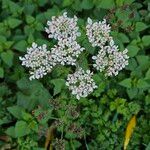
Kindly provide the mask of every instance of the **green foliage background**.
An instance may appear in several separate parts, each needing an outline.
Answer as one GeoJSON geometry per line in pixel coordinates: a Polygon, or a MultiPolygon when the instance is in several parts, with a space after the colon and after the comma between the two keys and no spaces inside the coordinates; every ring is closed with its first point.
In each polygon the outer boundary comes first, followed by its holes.
{"type": "Polygon", "coordinates": [[[150,0],[0,0],[0,149],[39,150],[44,149],[45,137],[49,127],[55,126],[54,138],[51,145],[56,149],[62,150],[64,141],[66,150],[85,150],[121,150],[123,147],[124,136],[126,127],[130,118],[135,114],[137,115],[137,124],[128,147],[129,150],[150,150],[150,51],[150,0]],[[85,27],[87,16],[95,20],[102,20],[105,16],[112,27],[112,35],[122,51],[126,46],[129,50],[128,55],[130,56],[129,65],[114,78],[105,79],[102,73],[94,73],[94,80],[98,85],[98,89],[91,95],[87,98],[78,101],[71,95],[65,85],[65,79],[68,73],[73,71],[71,67],[57,66],[52,72],[43,79],[39,80],[29,81],[29,77],[28,70],[22,67],[18,58],[26,53],[26,49],[34,41],[40,44],[46,43],[49,47],[53,47],[55,41],[48,39],[44,30],[47,20],[50,20],[52,16],[61,14],[66,10],[70,16],[76,15],[79,19],[78,25],[80,26],[82,37],[77,39],[79,43],[86,48],[86,52],[82,53],[78,62],[84,69],[89,68],[88,60],[91,55],[95,53],[95,49],[92,48],[85,35],[85,27]],[[56,138],[61,139],[59,142],[56,142],[56,138]]]}

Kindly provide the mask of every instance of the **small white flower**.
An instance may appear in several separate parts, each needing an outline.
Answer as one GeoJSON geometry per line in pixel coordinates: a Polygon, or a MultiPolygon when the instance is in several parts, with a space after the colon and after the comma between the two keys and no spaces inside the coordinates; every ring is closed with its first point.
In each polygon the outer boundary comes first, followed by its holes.
{"type": "Polygon", "coordinates": [[[44,29],[46,30],[45,31],[49,34],[48,35],[49,38],[53,38],[59,41],[62,41],[66,39],[68,40],[75,41],[78,36],[80,36],[80,32],[78,31],[79,27],[77,26],[77,22],[78,20],[76,16],[75,16],[72,18],[67,17],[67,12],[64,12],[62,16],[54,17],[56,16],[52,17],[52,20],[47,22],[48,27],[44,29]]]}
{"type": "Polygon", "coordinates": [[[94,89],[98,87],[97,86],[92,78],[93,73],[91,72],[90,71],[90,70],[85,71],[81,68],[79,68],[75,73],[71,74],[68,75],[66,84],[69,88],[69,90],[71,90],[73,95],[76,95],[76,97],[78,100],[82,97],[86,97],[93,92],[94,89]]]}
{"type": "Polygon", "coordinates": [[[27,49],[27,54],[23,55],[25,56],[23,57],[18,58],[22,61],[22,65],[27,66],[25,67],[30,68],[30,71],[29,71],[31,75],[30,78],[30,80],[34,79],[38,79],[41,78],[48,73],[52,71],[51,70],[55,65],[54,61],[53,61],[51,56],[50,51],[47,51],[47,47],[44,43],[42,46],[38,46],[36,43],[32,43],[32,47],[28,48],[27,49]]]}
{"type": "Polygon", "coordinates": [[[92,19],[88,17],[87,22],[89,25],[92,25],[92,19]]]}
{"type": "Polygon", "coordinates": [[[87,20],[86,30],[86,34],[88,37],[89,41],[92,45],[93,47],[98,46],[100,47],[101,46],[105,45],[107,41],[109,41],[111,39],[110,34],[110,30],[111,28],[109,24],[106,24],[106,20],[105,19],[101,22],[102,21],[96,22],[93,23],[91,19],[89,17],[87,20]]]}
{"type": "Polygon", "coordinates": [[[59,42],[59,45],[55,45],[54,48],[51,49],[51,55],[55,63],[63,65],[76,65],[76,61],[79,55],[84,49],[85,48],[83,48],[75,41],[73,42],[66,42],[66,43],[61,45],[59,42]]]}
{"type": "Polygon", "coordinates": [[[117,46],[113,43],[115,42],[111,40],[109,44],[111,45],[107,46],[101,46],[101,49],[99,51],[97,56],[93,56],[92,58],[95,62],[95,64],[93,64],[94,67],[101,72],[103,72],[104,71],[106,76],[111,76],[116,75],[114,76],[118,75],[119,71],[123,69],[127,64],[128,66],[128,58],[129,58],[127,54],[128,50],[126,48],[123,52],[119,51],[118,46],[117,46]]]}

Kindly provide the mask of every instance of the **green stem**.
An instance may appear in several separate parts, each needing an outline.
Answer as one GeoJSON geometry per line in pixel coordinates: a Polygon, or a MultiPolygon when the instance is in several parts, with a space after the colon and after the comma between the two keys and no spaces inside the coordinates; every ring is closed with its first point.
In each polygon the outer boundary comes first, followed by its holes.
{"type": "Polygon", "coordinates": [[[85,133],[84,135],[84,139],[86,147],[87,150],[89,150],[88,144],[87,143],[85,133]]]}

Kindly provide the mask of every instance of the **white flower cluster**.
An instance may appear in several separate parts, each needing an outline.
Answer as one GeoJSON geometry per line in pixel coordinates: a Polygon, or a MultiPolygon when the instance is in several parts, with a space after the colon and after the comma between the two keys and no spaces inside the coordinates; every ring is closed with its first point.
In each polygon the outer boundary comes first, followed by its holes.
{"type": "Polygon", "coordinates": [[[85,49],[83,48],[75,41],[73,42],[68,44],[68,43],[65,45],[55,45],[54,48],[50,49],[52,50],[51,52],[53,60],[54,58],[55,63],[58,63],[62,65],[76,65],[76,60],[81,52],[85,49]]]}
{"type": "Polygon", "coordinates": [[[56,17],[52,17],[52,21],[48,21],[47,23],[49,27],[45,29],[48,34],[49,34],[49,38],[53,38],[58,40],[58,45],[55,45],[52,49],[51,47],[51,51],[47,51],[46,45],[40,46],[38,47],[36,43],[33,43],[31,48],[27,48],[27,53],[24,57],[20,57],[21,62],[22,60],[22,65],[23,65],[31,69],[30,71],[31,77],[30,75],[30,80],[34,79],[38,79],[41,78],[48,73],[51,72],[52,68],[57,64],[66,65],[76,65],[76,60],[81,52],[84,50],[76,41],[76,37],[80,36],[80,32],[77,30],[79,29],[77,25],[77,17],[71,18],[67,17],[67,13],[65,11],[62,16],[56,17]]]}
{"type": "Polygon", "coordinates": [[[128,50],[126,48],[123,52],[119,51],[118,46],[115,45],[113,40],[112,40],[110,41],[108,46],[101,46],[100,50],[99,51],[97,56],[93,56],[92,59],[95,60],[95,64],[93,64],[94,67],[101,72],[105,71],[105,76],[111,76],[116,75],[114,76],[118,75],[118,72],[124,68],[125,68],[126,65],[128,65],[128,58],[129,58],[127,54],[128,50]]]}
{"type": "Polygon", "coordinates": [[[106,24],[106,20],[104,19],[101,23],[101,21],[92,23],[94,22],[89,18],[88,17],[86,29],[87,31],[86,33],[88,37],[89,41],[92,45],[94,47],[98,46],[100,49],[97,56],[93,56],[92,59],[95,60],[95,64],[93,64],[94,67],[101,72],[103,72],[104,71],[106,76],[111,76],[115,75],[116,76],[120,70],[122,70],[127,64],[128,66],[128,59],[129,57],[127,55],[128,50],[126,48],[123,52],[119,51],[118,46],[115,45],[113,39],[110,35],[110,30],[111,28],[109,24],[106,24]]]}
{"type": "Polygon", "coordinates": [[[60,42],[61,42],[65,39],[73,41],[75,41],[77,37],[81,35],[82,34],[78,31],[79,27],[77,26],[77,22],[78,20],[76,16],[73,17],[75,18],[71,18],[67,17],[67,12],[64,12],[63,15],[58,17],[54,16],[53,15],[52,20],[47,22],[48,28],[45,28],[46,32],[48,33],[48,37],[51,38],[53,38],[59,41],[60,42]]]}
{"type": "Polygon", "coordinates": [[[81,68],[79,68],[75,73],[71,74],[68,75],[66,84],[69,88],[69,90],[71,90],[73,95],[76,95],[76,98],[79,99],[82,97],[86,97],[91,93],[92,93],[95,88],[97,88],[97,86],[92,78],[93,73],[88,70],[85,71],[81,68]]]}
{"type": "Polygon", "coordinates": [[[44,43],[43,45],[38,47],[39,46],[35,43],[33,43],[32,46],[33,47],[27,48],[27,55],[26,53],[24,57],[22,57],[18,58],[22,61],[22,65],[26,66],[26,67],[31,69],[30,71],[30,75],[31,75],[29,79],[31,80],[33,79],[37,79],[41,78],[48,73],[51,72],[52,67],[56,65],[51,56],[50,51],[47,51],[47,47],[44,43]]]}
{"type": "Polygon", "coordinates": [[[79,27],[77,25],[77,20],[78,20],[76,16],[73,17],[75,18],[71,18],[67,17],[67,12],[64,12],[62,16],[56,17],[52,17],[52,20],[47,22],[48,28],[46,28],[46,32],[50,35],[47,37],[52,38],[58,40],[58,45],[56,45],[51,49],[51,53],[55,63],[63,65],[76,65],[76,60],[81,52],[84,50],[76,41],[76,38],[82,34],[78,31],[79,27]]]}
{"type": "MultiPolygon", "coordinates": [[[[46,45],[39,46],[35,43],[32,44],[33,47],[27,48],[27,54],[23,57],[19,57],[23,65],[30,69],[30,80],[42,78],[46,74],[51,72],[52,68],[58,64],[65,65],[72,65],[76,66],[76,62],[81,52],[86,49],[78,44],[76,40],[78,36],[80,36],[79,28],[77,25],[77,17],[75,16],[72,18],[67,17],[66,11],[62,16],[55,17],[53,15],[52,20],[47,22],[48,27],[45,29],[48,34],[48,38],[55,38],[59,43],[52,48],[49,52],[46,45]]],[[[110,35],[110,25],[106,24],[106,20],[101,21],[92,23],[94,22],[88,17],[86,28],[88,38],[93,47],[99,47],[99,51],[97,55],[91,58],[96,62],[92,65],[99,71],[104,72],[106,76],[110,76],[117,75],[119,71],[123,69],[128,63],[128,58],[127,54],[128,50],[126,48],[123,52],[119,51],[118,46],[115,45],[113,39],[110,35]]],[[[66,84],[72,92],[72,94],[76,96],[77,99],[80,99],[82,97],[86,97],[93,92],[93,91],[97,86],[92,78],[93,74],[90,70],[84,71],[81,67],[74,73],[68,75],[67,79],[66,84]]]]}
{"type": "Polygon", "coordinates": [[[107,26],[105,18],[101,23],[101,21],[97,22],[92,23],[94,22],[89,18],[87,20],[86,30],[86,34],[88,37],[89,41],[92,45],[93,47],[97,46],[101,46],[105,45],[105,44],[109,39],[110,41],[111,36],[110,38],[110,32],[111,26],[110,28],[109,23],[107,26]]]}

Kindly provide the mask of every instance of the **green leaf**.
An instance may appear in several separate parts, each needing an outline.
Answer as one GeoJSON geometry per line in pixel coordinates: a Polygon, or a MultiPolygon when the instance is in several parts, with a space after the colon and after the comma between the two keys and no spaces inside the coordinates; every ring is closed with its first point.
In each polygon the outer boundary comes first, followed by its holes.
{"type": "Polygon", "coordinates": [[[98,7],[100,8],[109,9],[114,8],[115,4],[114,0],[100,0],[102,1],[98,2],[98,7]]]}
{"type": "Polygon", "coordinates": [[[13,59],[14,55],[12,51],[8,50],[7,52],[2,52],[1,55],[2,60],[10,67],[13,65],[13,59]]]}
{"type": "Polygon", "coordinates": [[[0,43],[5,43],[7,40],[5,36],[0,35],[0,43]]]}
{"type": "Polygon", "coordinates": [[[150,141],[146,148],[145,150],[150,150],[150,141]]]}
{"type": "Polygon", "coordinates": [[[0,68],[0,78],[3,78],[4,76],[4,70],[1,66],[0,68]]]}
{"type": "Polygon", "coordinates": [[[127,89],[127,93],[130,99],[132,99],[136,97],[138,93],[138,89],[136,88],[130,88],[132,89],[127,89]]]}
{"type": "Polygon", "coordinates": [[[47,108],[49,101],[50,97],[51,97],[49,92],[40,82],[36,80],[32,81],[30,81],[26,78],[23,78],[18,81],[17,80],[17,85],[20,90],[21,91],[17,93],[17,104],[20,106],[29,110],[31,110],[37,106],[37,105],[41,105],[42,107],[47,108]]]}
{"type": "Polygon", "coordinates": [[[142,41],[144,46],[149,46],[150,44],[150,35],[146,35],[142,37],[142,41]]]}
{"type": "Polygon", "coordinates": [[[21,113],[23,110],[23,108],[18,106],[11,106],[13,107],[8,107],[7,110],[15,117],[19,119],[21,119],[22,115],[22,113],[21,113]]]}
{"type": "Polygon", "coordinates": [[[128,52],[128,56],[132,57],[136,56],[138,52],[140,49],[140,48],[135,45],[129,45],[127,46],[128,52]]]}
{"type": "Polygon", "coordinates": [[[118,35],[118,39],[122,41],[122,43],[129,43],[129,40],[128,36],[123,33],[119,33],[118,35]]]}
{"type": "Polygon", "coordinates": [[[32,120],[32,115],[24,111],[21,112],[21,113],[23,120],[28,121],[32,120]]]}
{"type": "Polygon", "coordinates": [[[18,121],[15,126],[15,131],[16,137],[21,137],[26,135],[29,134],[30,130],[28,127],[28,124],[24,121],[18,121]]]}
{"type": "Polygon", "coordinates": [[[13,29],[19,26],[22,22],[21,20],[14,18],[10,18],[7,20],[8,22],[9,27],[13,29]]]}
{"type": "Polygon", "coordinates": [[[116,0],[116,5],[119,6],[119,7],[123,5],[124,1],[125,0],[116,0]]]}
{"type": "Polygon", "coordinates": [[[137,83],[137,88],[141,88],[139,89],[143,88],[141,89],[145,88],[143,89],[148,88],[150,87],[150,83],[149,85],[145,80],[141,79],[139,79],[137,83]]]}
{"type": "Polygon", "coordinates": [[[135,30],[136,28],[137,33],[138,32],[145,30],[147,27],[147,25],[145,23],[141,22],[137,22],[136,25],[135,30]]]}
{"type": "Polygon", "coordinates": [[[35,18],[29,15],[26,16],[26,21],[29,25],[30,24],[34,23],[35,19],[35,18]]]}
{"type": "Polygon", "coordinates": [[[61,92],[61,91],[65,85],[65,80],[63,79],[54,79],[52,80],[51,81],[51,82],[54,86],[54,95],[56,95],[61,92]]]}
{"type": "Polygon", "coordinates": [[[136,56],[138,62],[141,68],[141,70],[145,70],[145,69],[149,68],[149,56],[143,55],[140,55],[136,56]]]}
{"type": "Polygon", "coordinates": [[[43,6],[49,1],[47,0],[38,0],[38,1],[39,6],[43,6]]]}
{"type": "Polygon", "coordinates": [[[14,41],[8,41],[4,43],[4,49],[8,49],[7,50],[11,48],[11,47],[14,43],[14,41]]]}
{"type": "Polygon", "coordinates": [[[124,79],[123,81],[119,82],[120,85],[126,87],[127,88],[131,88],[132,84],[131,85],[132,80],[129,78],[124,79]]]}
{"type": "Polygon", "coordinates": [[[15,16],[17,16],[21,14],[23,10],[24,9],[17,4],[17,3],[10,0],[3,0],[3,7],[8,8],[9,8],[10,13],[11,13],[15,16]]]}
{"type": "Polygon", "coordinates": [[[81,68],[85,70],[89,69],[88,68],[88,61],[85,54],[83,53],[79,56],[79,60],[78,63],[81,68]]]}
{"type": "Polygon", "coordinates": [[[59,11],[58,7],[54,7],[52,8],[47,10],[44,14],[46,19],[48,19],[52,17],[53,16],[54,16],[58,15],[59,11]]]}
{"type": "Polygon", "coordinates": [[[8,129],[5,131],[6,134],[14,138],[16,137],[15,132],[15,127],[11,126],[13,127],[6,128],[8,129]]]}
{"type": "Polygon", "coordinates": [[[145,79],[150,79],[150,67],[146,73],[145,79]]]}
{"type": "Polygon", "coordinates": [[[73,0],[63,0],[63,5],[62,3],[63,7],[70,6],[73,2],[73,0]]]}
{"type": "Polygon", "coordinates": [[[89,9],[93,8],[94,4],[93,6],[93,1],[91,0],[83,0],[81,4],[81,7],[84,9],[89,9]]]}
{"type": "Polygon", "coordinates": [[[30,3],[28,3],[24,5],[24,12],[27,16],[27,14],[30,15],[34,12],[35,8],[35,5],[30,3]]]}
{"type": "Polygon", "coordinates": [[[19,51],[25,52],[27,48],[27,42],[24,40],[23,40],[16,42],[16,44],[12,47],[15,49],[19,51]]]}

